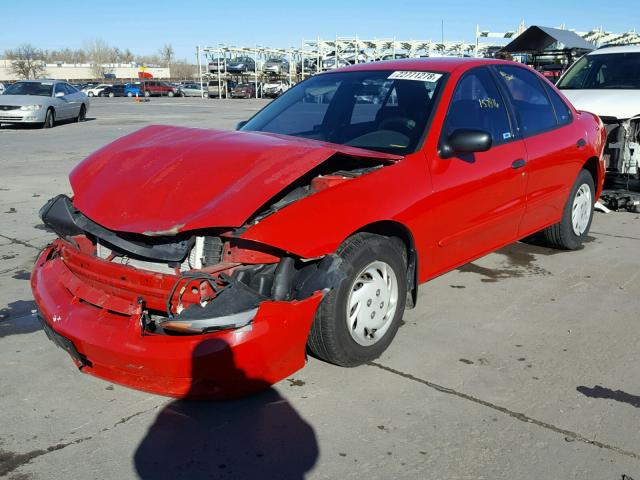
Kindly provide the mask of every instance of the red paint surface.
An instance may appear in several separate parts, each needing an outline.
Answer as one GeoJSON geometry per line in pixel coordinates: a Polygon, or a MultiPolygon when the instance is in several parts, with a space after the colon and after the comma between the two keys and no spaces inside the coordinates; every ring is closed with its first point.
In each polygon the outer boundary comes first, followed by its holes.
{"type": "MultiPolygon", "coordinates": [[[[447,72],[449,76],[422,148],[403,158],[331,144],[271,134],[215,131],[159,126],[146,128],[106,146],[83,161],[71,174],[75,206],[95,222],[114,230],[136,232],[241,226],[257,209],[291,183],[336,153],[387,160],[387,166],[348,181],[315,181],[325,187],[242,230],[241,238],[252,241],[226,252],[227,262],[275,261],[272,247],[308,258],[331,254],[351,234],[377,222],[394,222],[409,232],[418,255],[418,278],[422,282],[559,221],[571,186],[587,159],[598,158],[597,198],[604,180],[604,129],[597,116],[572,109],[574,120],[568,125],[524,139],[515,140],[476,155],[476,162],[439,158],[437,148],[444,117],[457,81],[467,69],[500,61],[465,59],[410,60],[354,65],[352,70],[423,70],[447,72]],[[519,158],[527,161],[524,168],[513,171],[511,163],[519,158]],[[588,143],[580,149],[575,144],[580,137],[588,143]],[[257,243],[270,247],[266,250],[249,248],[257,243]]],[[[224,332],[202,336],[175,337],[156,335],[141,337],[135,314],[136,300],[141,295],[152,308],[162,308],[174,277],[111,264],[68,248],[57,258],[45,262],[47,252],[38,260],[32,276],[33,293],[46,320],[94,363],[88,372],[132,387],[177,396],[219,394],[226,388],[237,394],[273,383],[303,366],[306,335],[321,298],[319,294],[300,302],[263,302],[250,333],[224,332]],[[124,315],[110,313],[105,304],[124,315]]]]}

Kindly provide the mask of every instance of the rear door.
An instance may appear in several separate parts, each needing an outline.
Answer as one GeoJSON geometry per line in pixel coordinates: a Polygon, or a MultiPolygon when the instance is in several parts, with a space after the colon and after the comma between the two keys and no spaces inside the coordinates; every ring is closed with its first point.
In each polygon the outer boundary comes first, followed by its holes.
{"type": "Polygon", "coordinates": [[[578,131],[570,110],[564,102],[543,79],[525,67],[505,65],[495,65],[499,80],[504,86],[513,104],[517,119],[517,127],[519,134],[524,140],[528,158],[526,168],[527,177],[526,196],[526,211],[519,229],[520,236],[525,236],[560,220],[565,203],[578,171],[581,162],[584,134],[578,131]]]}
{"type": "Polygon", "coordinates": [[[492,146],[488,151],[457,155],[449,158],[436,157],[430,164],[435,200],[434,223],[427,227],[434,231],[440,254],[433,257],[434,271],[443,271],[488,252],[515,239],[525,207],[524,197],[526,180],[523,169],[526,159],[526,152],[523,141],[515,135],[509,107],[498,87],[495,77],[486,66],[468,70],[459,80],[452,95],[440,138],[441,142],[455,131],[461,129],[483,130],[491,134],[492,146]]]}

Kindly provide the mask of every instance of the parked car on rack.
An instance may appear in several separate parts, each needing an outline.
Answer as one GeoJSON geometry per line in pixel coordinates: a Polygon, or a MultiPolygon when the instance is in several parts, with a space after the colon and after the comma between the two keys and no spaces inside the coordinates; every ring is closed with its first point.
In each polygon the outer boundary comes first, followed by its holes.
{"type": "Polygon", "coordinates": [[[107,97],[111,98],[116,97],[122,97],[127,96],[125,84],[117,84],[105,88],[97,95],[103,97],[107,97]]]}
{"type": "Polygon", "coordinates": [[[221,73],[225,71],[225,59],[221,57],[211,60],[208,64],[208,69],[209,73],[213,73],[217,74],[219,70],[221,73]]]}
{"type": "Polygon", "coordinates": [[[281,58],[272,58],[267,60],[263,66],[262,71],[265,73],[279,75],[288,74],[290,69],[289,63],[287,59],[281,58]]]}
{"type": "Polygon", "coordinates": [[[99,96],[100,93],[106,88],[112,86],[111,84],[98,84],[96,85],[89,85],[82,90],[82,92],[86,94],[89,97],[99,96]]]}
{"type": "Polygon", "coordinates": [[[290,88],[289,82],[285,80],[272,80],[262,84],[262,96],[269,98],[276,98],[290,88]]]}
{"type": "Polygon", "coordinates": [[[245,83],[240,83],[234,86],[231,90],[231,98],[252,98],[256,97],[256,88],[255,83],[251,82],[243,82],[245,83]]]}
{"type": "Polygon", "coordinates": [[[177,91],[176,87],[166,82],[153,80],[149,80],[142,83],[140,87],[140,91],[142,95],[146,97],[155,96],[165,96],[172,97],[176,95],[177,91]]]}
{"type": "MultiPolygon", "coordinates": [[[[393,341],[406,308],[414,307],[420,284],[538,231],[555,248],[575,250],[588,238],[594,204],[601,192],[605,167],[601,159],[605,131],[597,115],[575,110],[549,82],[530,68],[510,61],[445,58],[439,59],[368,63],[311,77],[292,88],[241,125],[237,132],[155,125],[141,129],[103,147],[78,164],[69,175],[73,196],[58,195],[40,210],[42,222],[59,236],[40,253],[31,275],[31,287],[47,337],[66,350],[81,371],[138,389],[179,397],[228,397],[253,392],[288,377],[305,365],[307,348],[324,360],[344,367],[365,364],[379,357],[393,341]],[[357,104],[354,96],[385,97],[380,104],[357,104]]],[[[584,263],[588,250],[574,259],[584,263]]]]}
{"type": "Polygon", "coordinates": [[[299,61],[296,65],[296,71],[299,75],[304,71],[304,73],[316,73],[317,69],[316,59],[305,58],[304,61],[299,61]],[[304,69],[303,68],[304,65],[304,69]]]}
{"type": "Polygon", "coordinates": [[[50,128],[54,126],[56,121],[74,119],[78,122],[84,121],[89,107],[89,100],[86,95],[64,81],[52,80],[26,80],[17,82],[7,87],[0,101],[0,124],[7,123],[15,124],[19,123],[42,124],[42,128],[50,128]]]}
{"type": "MultiPolygon", "coordinates": [[[[640,46],[619,46],[600,48],[582,57],[573,64],[558,81],[557,86],[576,108],[592,112],[600,116],[607,130],[607,140],[604,152],[607,169],[608,186],[615,188],[629,188],[640,193],[640,46]]],[[[625,194],[621,197],[614,193],[609,197],[603,197],[605,203],[616,209],[622,202],[629,203],[630,209],[635,210],[640,199],[637,194],[630,198],[625,194]]]]}
{"type": "Polygon", "coordinates": [[[228,62],[227,67],[227,73],[243,73],[254,72],[256,67],[254,59],[250,57],[244,56],[243,57],[239,57],[228,62]]]}
{"type": "Polygon", "coordinates": [[[178,95],[185,97],[197,97],[208,96],[207,88],[204,84],[202,87],[199,83],[186,83],[178,87],[178,95]]]}
{"type": "Polygon", "coordinates": [[[237,82],[230,80],[221,80],[219,83],[218,80],[209,80],[206,87],[208,98],[227,98],[230,96],[233,89],[237,84],[237,82]]]}

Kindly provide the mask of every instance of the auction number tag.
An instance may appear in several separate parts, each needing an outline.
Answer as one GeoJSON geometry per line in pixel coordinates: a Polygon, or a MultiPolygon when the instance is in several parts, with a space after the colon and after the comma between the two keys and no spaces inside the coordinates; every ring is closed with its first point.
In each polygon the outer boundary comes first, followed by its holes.
{"type": "Polygon", "coordinates": [[[387,79],[410,80],[428,82],[437,82],[442,76],[442,74],[432,72],[418,71],[394,71],[387,79]]]}

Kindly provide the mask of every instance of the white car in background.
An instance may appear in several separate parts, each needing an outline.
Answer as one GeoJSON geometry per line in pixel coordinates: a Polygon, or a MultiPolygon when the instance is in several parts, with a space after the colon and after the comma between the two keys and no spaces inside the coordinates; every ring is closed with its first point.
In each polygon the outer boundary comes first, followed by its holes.
{"type": "Polygon", "coordinates": [[[55,80],[26,80],[17,82],[7,87],[0,100],[0,124],[41,124],[43,128],[50,128],[54,126],[56,121],[73,119],[78,122],[84,121],[89,107],[89,100],[86,95],[66,82],[55,80]]]}
{"type": "Polygon", "coordinates": [[[113,86],[110,84],[100,84],[95,86],[86,87],[81,91],[84,93],[89,97],[99,96],[99,95],[105,88],[113,86]]]}
{"type": "Polygon", "coordinates": [[[269,98],[276,98],[290,88],[289,82],[285,80],[272,80],[262,84],[262,96],[269,98]]]}
{"type": "MultiPolygon", "coordinates": [[[[579,58],[562,76],[556,85],[578,110],[588,111],[597,114],[606,126],[607,142],[604,153],[607,169],[607,180],[608,188],[623,188],[640,191],[640,45],[633,46],[621,46],[603,47],[579,58]]],[[[614,208],[620,206],[619,199],[615,199],[614,208]]]]}

